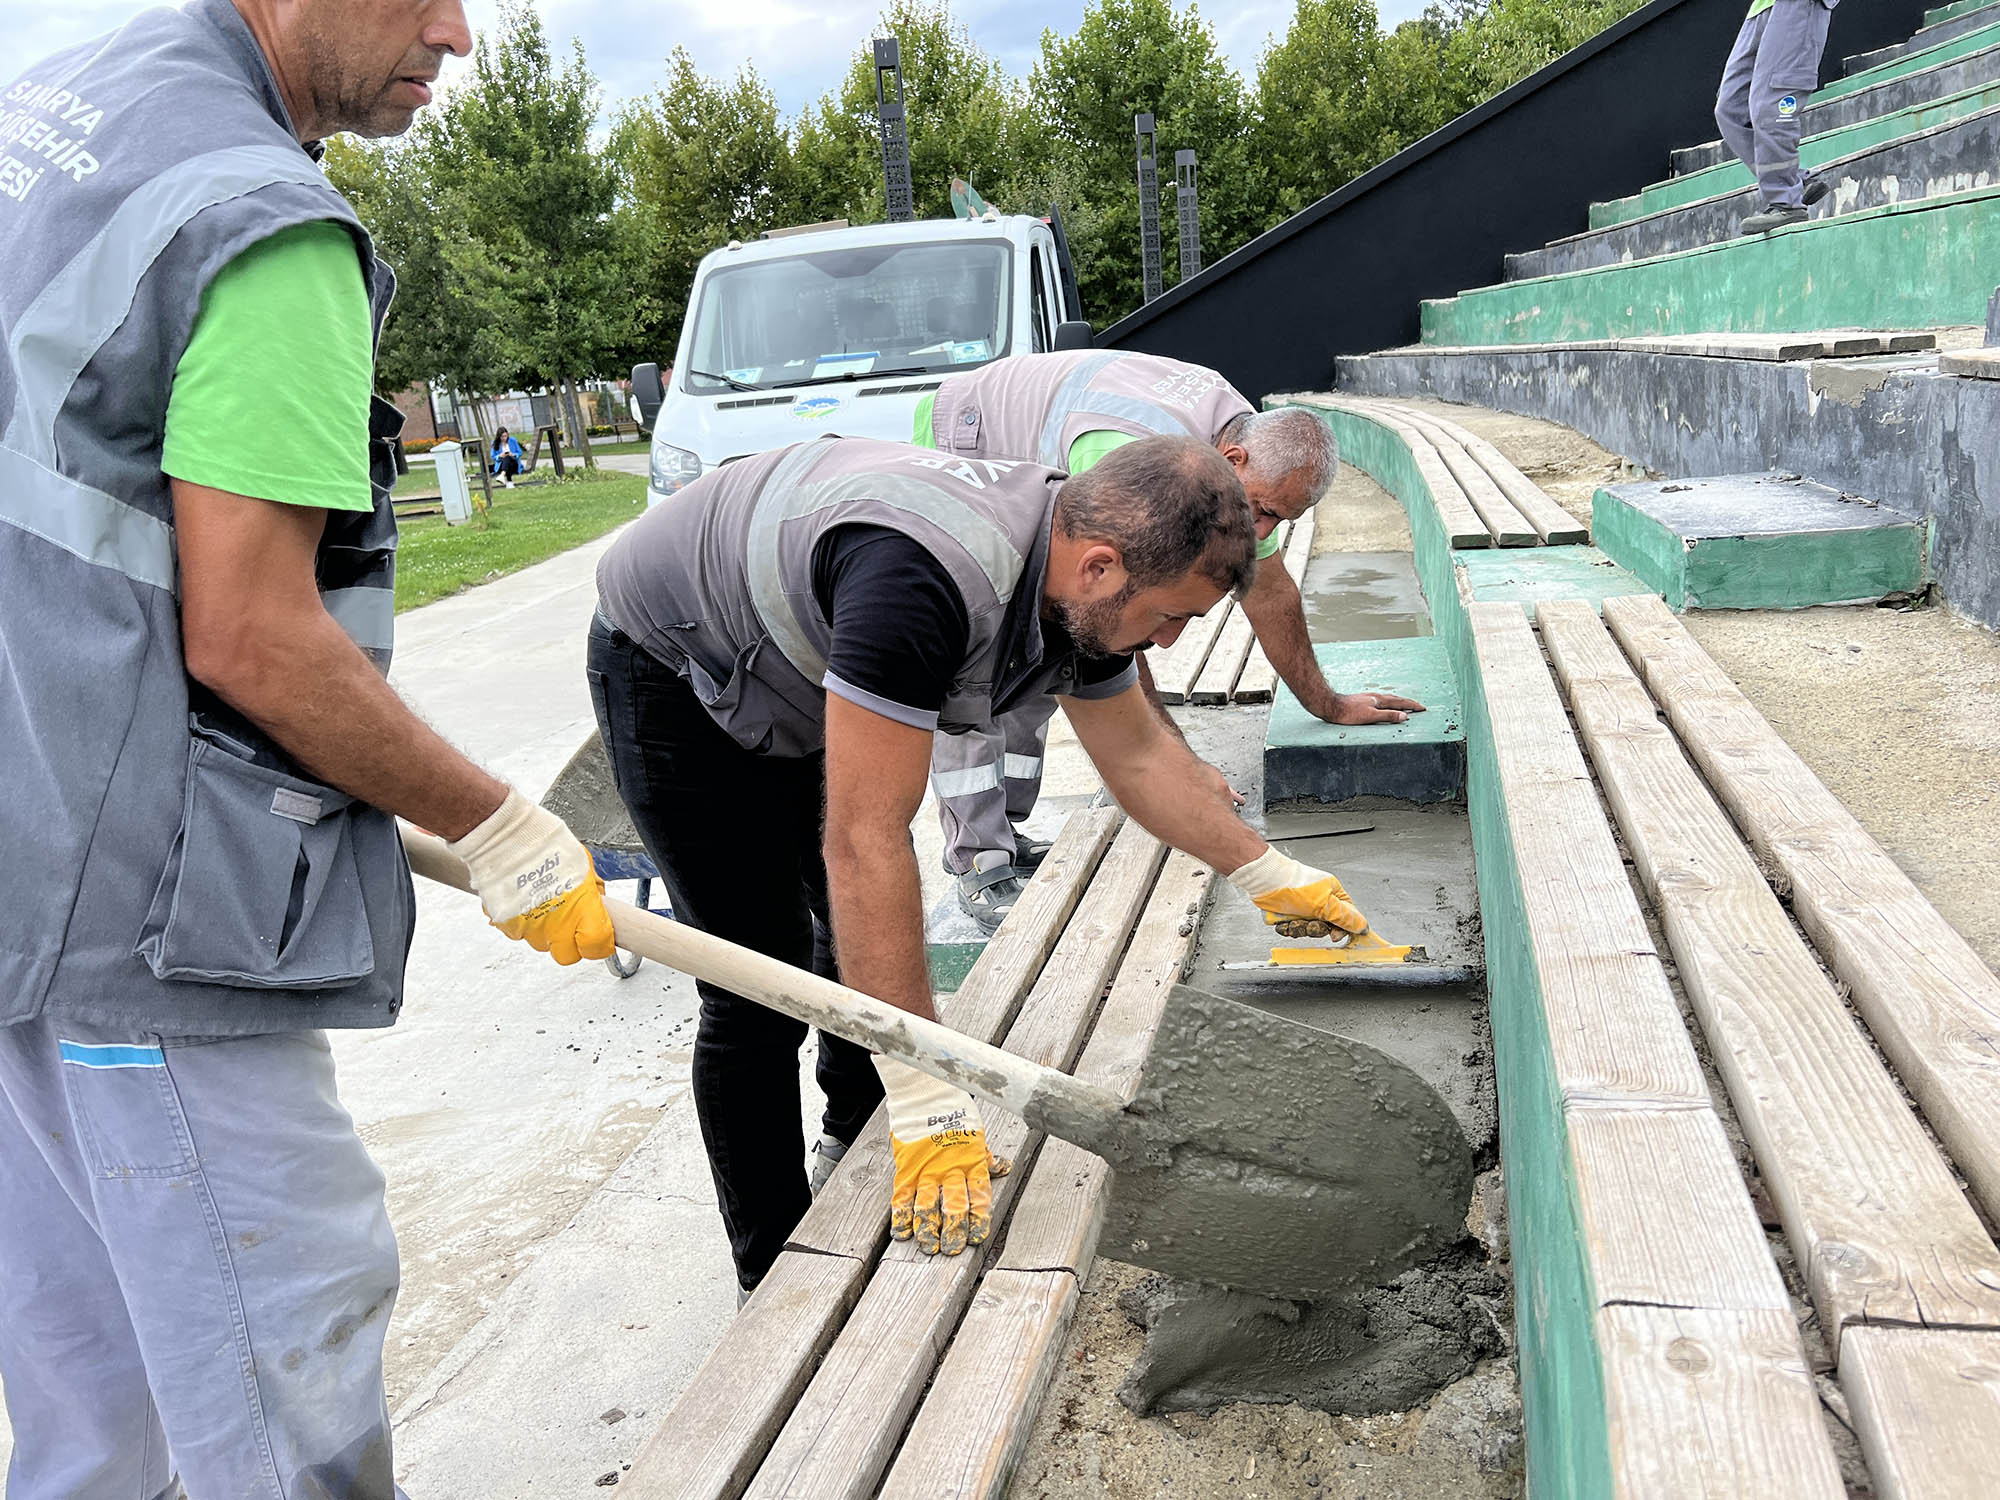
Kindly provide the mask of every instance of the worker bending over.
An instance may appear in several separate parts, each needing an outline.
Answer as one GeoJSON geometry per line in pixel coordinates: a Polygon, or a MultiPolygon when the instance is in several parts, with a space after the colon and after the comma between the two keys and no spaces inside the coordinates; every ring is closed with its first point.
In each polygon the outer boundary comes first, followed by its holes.
{"type": "Polygon", "coordinates": [[[394,1490],[381,1354],[400,1274],[380,1174],[338,1100],[325,1027],[387,1027],[400,1009],[414,900],[392,813],[454,838],[496,924],[567,961],[611,952],[610,925],[586,853],[558,822],[461,757],[410,712],[385,682],[393,635],[393,406],[372,397],[372,347],[394,283],[311,144],[338,130],[381,136],[406,130],[445,57],[471,46],[459,0],[192,0],[34,65],[2,93],[50,163],[27,191],[0,200],[0,724],[0,1293],[0,1369],[13,1436],[8,1500],[331,1496],[391,1500],[394,1490]]]}
{"type": "MultiPolygon", "coordinates": [[[[1260,565],[1278,552],[1277,526],[1306,514],[1330,486],[1338,468],[1338,447],[1329,426],[1301,408],[1260,414],[1216,371],[1154,355],[1088,350],[1012,357],[951,378],[917,406],[915,442],[955,455],[1025,459],[1080,475],[1109,453],[1149,434],[1185,434],[1213,444],[1237,472],[1252,511],[1260,565]]],[[[1038,696],[1015,707],[997,723],[936,737],[931,774],[944,832],[946,871],[956,876],[959,907],[990,932],[1011,912],[1048,845],[1018,832],[1039,796],[1052,699],[1038,696]]],[[[1280,561],[1260,567],[1241,604],[1269,661],[1309,714],[1334,724],[1401,722],[1423,705],[1393,694],[1338,692],[1328,684],[1313,652],[1298,586],[1280,561]]],[[[1137,659],[1141,686],[1176,736],[1142,653],[1137,659]]]]}
{"type": "MultiPolygon", "coordinates": [[[[1256,534],[1236,471],[1209,446],[1186,438],[1154,437],[1119,450],[1081,477],[1035,463],[955,457],[868,439],[824,439],[741,460],[705,476],[625,531],[599,564],[600,610],[589,637],[588,674],[615,781],[682,921],[831,978],[851,986],[918,1015],[934,1016],[911,822],[923,800],[936,730],[976,728],[1033,697],[1057,697],[1113,796],[1145,828],[1223,871],[1266,911],[1321,916],[1352,932],[1367,926],[1335,878],[1275,852],[1238,818],[1227,793],[1143,699],[1130,652],[1174,640],[1190,620],[1252,584],[1256,534]]],[[[704,982],[693,1069],[696,1106],[743,1294],[765,1275],[808,1206],[797,1061],[804,1025],[704,982]]],[[[887,1091],[895,1164],[891,1232],[948,1255],[984,1239],[990,1219],[989,1154],[974,1098],[906,1066],[822,1034],[818,1062],[826,1134],[844,1149],[887,1091]]]]}
{"type": "Polygon", "coordinates": [[[1741,234],[1759,234],[1807,220],[1809,207],[1827,195],[1827,183],[1802,173],[1800,147],[1804,111],[1818,85],[1820,65],[1836,0],[1753,0],[1726,64],[1714,114],[1726,145],[1754,175],[1758,190],[1758,211],[1741,220],[1741,234]]]}

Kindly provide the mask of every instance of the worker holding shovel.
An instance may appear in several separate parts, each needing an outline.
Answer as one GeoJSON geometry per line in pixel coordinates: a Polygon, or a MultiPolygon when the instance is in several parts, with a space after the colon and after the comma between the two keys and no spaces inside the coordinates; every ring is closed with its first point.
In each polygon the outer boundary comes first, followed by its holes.
{"type": "MultiPolygon", "coordinates": [[[[602,560],[586,665],[615,782],[684,922],[801,968],[841,981],[905,1011],[932,1018],[918,874],[909,829],[925,791],[935,730],[977,726],[1040,694],[1057,698],[1114,797],[1143,827],[1219,869],[1268,913],[1324,919],[1351,933],[1368,926],[1335,878],[1275,852],[1238,817],[1226,790],[1144,701],[1130,653],[1175,640],[1189,621],[1253,582],[1255,522],[1234,469],[1209,444],[1161,435],[1123,446],[1081,477],[1025,461],[969,459],[864,439],[825,439],[738,461],[699,480],[627,529],[602,560]]],[[[796,1068],[806,1025],[704,981],[694,1063],[695,1101],[743,1294],[764,1277],[809,1203],[796,1068]]],[[[890,1227],[928,1252],[953,1254],[989,1230],[991,1169],[978,1107],[970,1094],[822,1033],[818,1068],[832,1145],[850,1144],[886,1089],[895,1166],[890,1227]]]]}
{"type": "Polygon", "coordinates": [[[611,926],[586,852],[558,822],[453,751],[386,684],[393,625],[393,407],[372,396],[372,350],[394,279],[314,158],[328,133],[399,134],[428,99],[443,57],[471,49],[460,0],[192,0],[33,66],[0,94],[13,150],[39,162],[28,190],[0,198],[0,563],[0,907],[0,1369],[14,1436],[8,1500],[181,1494],[391,1500],[395,1490],[380,1353],[400,1274],[380,1175],[337,1097],[325,1027],[386,1027],[399,1015],[413,894],[392,813],[451,837],[497,925],[565,962],[612,952],[611,926]]]}

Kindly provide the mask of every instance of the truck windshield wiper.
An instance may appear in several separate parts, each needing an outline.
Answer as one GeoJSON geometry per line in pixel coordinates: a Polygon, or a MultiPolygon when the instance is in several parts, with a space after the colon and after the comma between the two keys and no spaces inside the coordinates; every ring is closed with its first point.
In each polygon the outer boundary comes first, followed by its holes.
{"type": "Polygon", "coordinates": [[[929,374],[934,372],[927,366],[920,366],[862,371],[845,371],[833,375],[809,377],[773,383],[768,389],[779,389],[839,381],[851,382],[874,378],[929,374]]]}
{"type": "Polygon", "coordinates": [[[693,377],[725,384],[734,389],[742,391],[761,391],[771,388],[766,386],[740,380],[730,375],[696,370],[689,372],[693,377]]]}

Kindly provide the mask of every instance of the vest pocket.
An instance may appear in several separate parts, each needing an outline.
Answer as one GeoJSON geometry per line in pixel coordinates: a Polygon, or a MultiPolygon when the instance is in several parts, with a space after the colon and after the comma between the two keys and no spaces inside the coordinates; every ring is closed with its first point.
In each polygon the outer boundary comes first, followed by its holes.
{"type": "Polygon", "coordinates": [[[183,821],[135,949],[156,977],[257,988],[311,989],[345,986],[372,973],[374,954],[353,844],[352,799],[338,791],[255,763],[225,736],[198,731],[191,737],[183,821]]]}

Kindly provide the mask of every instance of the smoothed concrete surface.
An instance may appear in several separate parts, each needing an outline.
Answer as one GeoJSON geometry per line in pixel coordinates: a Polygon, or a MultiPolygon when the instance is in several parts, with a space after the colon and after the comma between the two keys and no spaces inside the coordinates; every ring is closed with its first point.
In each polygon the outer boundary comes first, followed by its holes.
{"type": "Polygon", "coordinates": [[[1396,552],[1340,551],[1314,554],[1306,568],[1302,593],[1310,638],[1315,642],[1367,641],[1432,634],[1432,625],[1408,547],[1396,552]]]}

